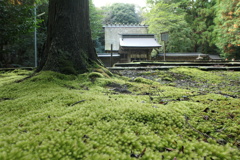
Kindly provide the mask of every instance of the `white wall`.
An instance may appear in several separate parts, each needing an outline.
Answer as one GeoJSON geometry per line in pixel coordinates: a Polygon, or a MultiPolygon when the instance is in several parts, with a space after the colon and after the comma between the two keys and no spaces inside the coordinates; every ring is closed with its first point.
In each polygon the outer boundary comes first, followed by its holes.
{"type": "Polygon", "coordinates": [[[148,32],[148,26],[142,25],[106,25],[105,27],[104,25],[105,31],[105,49],[106,51],[110,51],[111,49],[111,44],[113,44],[113,50],[119,50],[119,40],[121,36],[121,34],[147,34],[148,32]]]}

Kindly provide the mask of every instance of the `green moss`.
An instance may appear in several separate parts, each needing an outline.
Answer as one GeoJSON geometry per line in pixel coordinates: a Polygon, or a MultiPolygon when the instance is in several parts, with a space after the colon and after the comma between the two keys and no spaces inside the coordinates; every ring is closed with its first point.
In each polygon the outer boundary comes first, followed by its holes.
{"type": "Polygon", "coordinates": [[[89,74],[88,77],[90,79],[103,78],[104,77],[101,73],[95,72],[93,72],[89,74]]]}
{"type": "Polygon", "coordinates": [[[101,75],[105,77],[110,78],[110,77],[103,69],[99,68],[98,69],[94,69],[95,74],[96,72],[101,74],[101,75]]]}
{"type": "Polygon", "coordinates": [[[14,82],[22,79],[33,74],[33,71],[31,71],[16,69],[18,70],[11,71],[13,72],[9,71],[7,72],[3,72],[1,73],[0,71],[0,87],[4,85],[10,84],[14,82]]]}
{"type": "Polygon", "coordinates": [[[174,80],[172,78],[168,77],[164,77],[163,80],[172,82],[174,80]]]}
{"type": "Polygon", "coordinates": [[[97,80],[95,79],[102,78],[104,77],[104,75],[98,72],[91,72],[88,76],[88,77],[91,81],[93,83],[97,80]]]}
{"type": "Polygon", "coordinates": [[[97,65],[93,68],[88,69],[92,72],[96,72],[100,73],[105,77],[109,78],[113,76],[113,74],[106,68],[99,65],[97,65]]]}
{"type": "Polygon", "coordinates": [[[190,77],[191,77],[195,80],[200,81],[207,81],[213,83],[221,81],[222,78],[215,74],[213,74],[213,72],[202,71],[202,70],[195,68],[189,68],[184,67],[180,68],[175,68],[171,70],[171,72],[183,75],[184,77],[184,75],[190,77]]]}
{"type": "Polygon", "coordinates": [[[59,72],[65,74],[70,74],[77,75],[78,73],[75,68],[77,68],[72,64],[74,63],[70,60],[72,59],[70,54],[67,52],[59,50],[59,52],[58,50],[60,56],[59,57],[55,57],[59,59],[58,61],[59,63],[59,72]]]}
{"type": "MultiPolygon", "coordinates": [[[[98,72],[85,73],[77,76],[71,75],[66,75],[48,71],[39,73],[32,77],[18,83],[14,82],[29,75],[18,75],[19,72],[0,73],[0,84],[4,84],[0,88],[0,114],[1,118],[0,143],[0,159],[10,160],[15,159],[117,159],[133,159],[132,155],[140,155],[146,147],[145,153],[140,159],[174,159],[204,159],[239,159],[240,155],[238,148],[239,130],[239,123],[238,116],[240,112],[239,103],[239,98],[230,97],[214,91],[208,92],[199,92],[191,87],[186,89],[165,85],[143,78],[136,83],[125,77],[115,76],[109,78],[98,72]],[[117,88],[131,90],[131,95],[113,91],[117,88]],[[6,84],[5,78],[15,77],[6,84]],[[214,138],[205,137],[198,132],[208,135],[214,138]],[[91,78],[95,79],[95,83],[91,83],[91,78]],[[228,143],[219,144],[220,141],[228,143]]],[[[239,77],[239,72],[218,72],[209,80],[219,85],[231,80],[232,86],[224,88],[225,92],[235,96],[234,88],[238,89],[239,77]]],[[[172,70],[176,76],[180,71],[193,79],[198,79],[197,70],[188,69],[172,70]]],[[[153,73],[158,77],[166,71],[153,73]]],[[[199,74],[210,74],[212,72],[200,72],[199,74]]]]}
{"type": "Polygon", "coordinates": [[[138,77],[134,79],[135,82],[149,84],[153,84],[154,82],[148,79],[140,77],[138,77]]]}

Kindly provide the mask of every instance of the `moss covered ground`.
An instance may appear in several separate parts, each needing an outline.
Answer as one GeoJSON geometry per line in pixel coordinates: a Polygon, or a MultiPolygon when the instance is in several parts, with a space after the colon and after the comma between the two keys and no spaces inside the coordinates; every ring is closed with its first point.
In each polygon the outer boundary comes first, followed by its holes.
{"type": "Polygon", "coordinates": [[[122,71],[112,76],[97,71],[76,76],[72,75],[65,75],[53,72],[41,72],[33,75],[31,71],[18,70],[0,73],[0,160],[31,160],[35,159],[68,160],[82,159],[87,160],[126,160],[130,159],[153,160],[163,159],[168,160],[186,159],[219,160],[227,159],[232,160],[240,160],[240,121],[239,117],[240,107],[240,72],[226,71],[209,72],[188,68],[177,68],[166,71],[122,71]]]}

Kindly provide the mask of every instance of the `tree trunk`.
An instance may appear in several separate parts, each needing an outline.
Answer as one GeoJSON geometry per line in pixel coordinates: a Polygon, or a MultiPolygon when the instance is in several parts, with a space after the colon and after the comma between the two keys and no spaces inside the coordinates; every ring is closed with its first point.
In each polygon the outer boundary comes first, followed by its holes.
{"type": "Polygon", "coordinates": [[[40,62],[38,70],[49,70],[58,72],[66,74],[75,74],[85,72],[91,66],[97,62],[97,57],[96,53],[91,37],[91,33],[89,19],[89,0],[49,0],[49,14],[48,25],[47,40],[43,54],[40,57],[40,62]]]}

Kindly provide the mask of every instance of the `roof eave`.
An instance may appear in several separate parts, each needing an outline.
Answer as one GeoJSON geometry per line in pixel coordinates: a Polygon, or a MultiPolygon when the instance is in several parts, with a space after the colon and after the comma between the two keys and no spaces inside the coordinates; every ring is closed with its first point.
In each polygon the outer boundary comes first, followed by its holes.
{"type": "Polygon", "coordinates": [[[163,46],[120,46],[121,48],[125,48],[129,49],[134,48],[139,48],[144,49],[142,48],[151,49],[156,48],[160,48],[163,46]]]}

